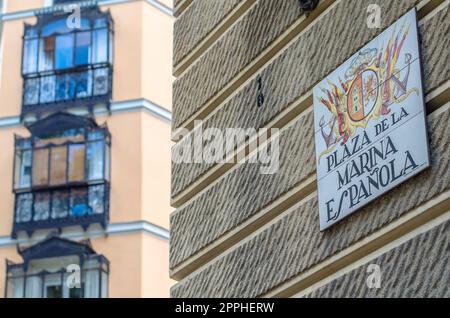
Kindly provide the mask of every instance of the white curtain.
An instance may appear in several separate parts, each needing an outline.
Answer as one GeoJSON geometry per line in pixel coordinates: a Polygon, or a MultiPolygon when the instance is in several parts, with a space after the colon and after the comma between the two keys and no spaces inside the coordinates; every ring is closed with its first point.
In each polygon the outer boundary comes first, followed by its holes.
{"type": "Polygon", "coordinates": [[[87,151],[88,167],[88,180],[98,180],[103,178],[103,156],[104,144],[101,140],[96,142],[89,142],[87,151]]]}
{"type": "Polygon", "coordinates": [[[39,43],[38,39],[34,39],[30,40],[26,40],[24,44],[24,51],[23,56],[24,54],[23,69],[23,73],[26,74],[37,72],[37,68],[38,60],[37,62],[38,44],[39,43]]]}
{"type": "Polygon", "coordinates": [[[95,258],[91,260],[86,260],[84,266],[86,270],[84,273],[84,298],[99,298],[100,295],[99,276],[98,262],[95,258]]]}
{"type": "Polygon", "coordinates": [[[6,289],[7,287],[6,296],[8,298],[23,298],[24,296],[23,291],[24,293],[24,272],[22,268],[13,268],[15,269],[10,269],[8,273],[7,284],[6,289]]]}
{"type": "Polygon", "coordinates": [[[25,298],[41,298],[42,296],[42,278],[37,276],[29,276],[31,277],[27,277],[26,283],[26,287],[25,298]]]}
{"type": "Polygon", "coordinates": [[[93,32],[93,53],[92,62],[95,63],[100,63],[107,62],[107,58],[108,38],[108,30],[106,29],[99,29],[94,31],[93,32]]]}
{"type": "Polygon", "coordinates": [[[52,45],[54,45],[54,39],[47,39],[43,38],[40,40],[39,51],[39,71],[51,70],[53,68],[54,52],[54,46],[52,49],[52,45]]]}
{"type": "Polygon", "coordinates": [[[13,289],[12,298],[23,298],[23,291],[24,283],[24,279],[22,276],[21,278],[17,278],[13,279],[13,289]]]}

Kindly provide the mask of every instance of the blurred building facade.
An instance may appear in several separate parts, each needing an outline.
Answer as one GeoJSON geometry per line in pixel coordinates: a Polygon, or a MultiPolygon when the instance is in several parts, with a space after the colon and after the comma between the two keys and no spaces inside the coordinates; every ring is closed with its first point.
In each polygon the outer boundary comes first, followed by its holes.
{"type": "MultiPolygon", "coordinates": [[[[220,131],[234,127],[244,129],[279,128],[279,170],[273,174],[262,175],[259,164],[236,164],[234,160],[219,163],[177,162],[172,163],[172,204],[177,210],[171,214],[171,243],[170,262],[171,276],[179,282],[171,289],[174,297],[449,297],[450,182],[449,157],[450,136],[448,130],[450,120],[449,63],[450,1],[328,0],[313,1],[291,0],[177,0],[175,4],[174,55],[174,88],[172,137],[176,143],[172,152],[178,156],[187,144],[194,144],[196,132],[214,127],[220,131]],[[431,167],[381,196],[330,228],[320,232],[316,172],[313,103],[313,87],[414,7],[417,11],[418,28],[431,161],[431,167]]],[[[251,152],[250,156],[260,155],[250,139],[240,139],[238,146],[230,150],[228,158],[251,152]]],[[[204,139],[204,150],[212,140],[204,139]]]]}
{"type": "Polygon", "coordinates": [[[87,1],[47,0],[7,0],[2,3],[2,25],[0,77],[0,224],[0,295],[7,297],[59,298],[152,297],[168,297],[171,281],[168,274],[168,251],[170,150],[172,23],[172,5],[170,0],[109,0],[87,1]]]}

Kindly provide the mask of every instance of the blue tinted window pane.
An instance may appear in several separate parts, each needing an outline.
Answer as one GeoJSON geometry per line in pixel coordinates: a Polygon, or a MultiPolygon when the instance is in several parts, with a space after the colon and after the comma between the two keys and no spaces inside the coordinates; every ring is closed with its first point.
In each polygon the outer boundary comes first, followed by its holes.
{"type": "Polygon", "coordinates": [[[94,28],[108,27],[106,26],[108,26],[108,22],[106,18],[99,18],[95,20],[94,24],[94,28]]]}
{"type": "Polygon", "coordinates": [[[50,23],[45,26],[42,31],[42,36],[46,37],[47,36],[56,34],[60,34],[72,32],[76,28],[78,30],[86,30],[90,28],[89,20],[85,19],[81,19],[79,25],[75,24],[74,24],[75,28],[69,28],[68,25],[74,21],[64,18],[50,23]]]}
{"type": "Polygon", "coordinates": [[[59,101],[65,100],[72,99],[75,97],[76,85],[76,80],[73,75],[68,74],[70,75],[59,75],[57,78],[56,100],[59,101]]]}
{"type": "Polygon", "coordinates": [[[45,26],[42,30],[42,36],[46,37],[47,36],[58,33],[65,33],[69,32],[69,30],[67,26],[66,19],[62,19],[50,23],[45,26]]]}
{"type": "Polygon", "coordinates": [[[33,105],[38,103],[39,95],[39,78],[31,78],[33,79],[29,79],[25,80],[24,95],[24,104],[27,105],[33,105]]]}
{"type": "Polygon", "coordinates": [[[76,97],[78,98],[82,98],[90,96],[91,94],[92,80],[91,82],[92,75],[92,71],[87,71],[89,72],[82,72],[73,75],[76,77],[76,97]]]}
{"type": "Polygon", "coordinates": [[[25,38],[34,38],[38,36],[37,30],[34,28],[27,26],[25,32],[25,38]]]}
{"type": "Polygon", "coordinates": [[[89,64],[90,60],[91,37],[91,32],[83,32],[82,33],[78,33],[76,37],[76,62],[75,60],[76,65],[84,65],[89,64]]]}
{"type": "Polygon", "coordinates": [[[44,103],[53,102],[55,99],[55,85],[56,77],[53,75],[48,75],[50,76],[45,76],[41,77],[40,90],[40,103],[44,103]]]}
{"type": "Polygon", "coordinates": [[[74,34],[70,34],[66,35],[56,36],[55,63],[55,69],[61,69],[73,67],[74,34]]]}

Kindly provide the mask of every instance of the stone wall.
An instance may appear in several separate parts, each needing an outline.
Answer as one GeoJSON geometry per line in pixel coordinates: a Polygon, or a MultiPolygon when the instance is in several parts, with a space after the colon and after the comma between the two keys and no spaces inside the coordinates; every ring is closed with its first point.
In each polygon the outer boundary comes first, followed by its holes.
{"type": "MultiPolygon", "coordinates": [[[[307,15],[300,10],[297,0],[280,1],[257,0],[240,13],[240,17],[180,73],[174,85],[174,131],[185,126],[192,130],[192,121],[203,119],[202,128],[280,128],[280,170],[274,175],[261,175],[258,164],[220,166],[216,164],[186,164],[172,163],[172,198],[178,208],[171,216],[171,245],[170,264],[172,276],[180,281],[171,289],[173,297],[233,297],[292,296],[321,281],[340,269],[346,269],[358,259],[446,213],[450,208],[450,136],[448,132],[450,119],[449,87],[450,71],[450,53],[448,37],[450,33],[450,1],[322,0],[314,12],[307,15]],[[320,232],[315,179],[315,153],[311,88],[414,6],[418,9],[420,46],[423,72],[424,93],[427,101],[428,122],[432,167],[379,198],[324,232],[320,232]],[[366,25],[368,4],[379,4],[382,12],[381,29],[369,29],[366,25]],[[264,104],[259,108],[256,103],[258,91],[257,78],[263,82],[264,104]]],[[[410,282],[405,291],[381,289],[375,296],[443,296],[448,293],[433,275],[441,275],[443,261],[449,257],[448,238],[448,221],[430,231],[388,251],[374,261],[383,263],[394,276],[387,281],[390,287],[412,277],[413,273],[395,269],[387,256],[392,255],[404,267],[409,261],[424,284],[437,287],[416,286],[419,282],[410,282]],[[439,237],[438,255],[428,247],[433,237],[439,237]],[[439,265],[430,277],[424,277],[433,262],[439,265]],[[427,254],[430,261],[420,260],[427,254]]],[[[220,21],[239,3],[231,1],[223,11],[217,12],[219,4],[205,0],[195,0],[178,19],[174,32],[185,42],[174,51],[179,60],[197,47],[201,38],[214,31],[220,21]],[[200,12],[204,13],[201,19],[194,19],[200,12]]],[[[366,271],[361,266],[308,293],[309,297],[340,296],[372,296],[370,292],[359,288],[366,271]]],[[[192,135],[192,131],[174,146],[173,151],[179,151],[192,135]]]]}

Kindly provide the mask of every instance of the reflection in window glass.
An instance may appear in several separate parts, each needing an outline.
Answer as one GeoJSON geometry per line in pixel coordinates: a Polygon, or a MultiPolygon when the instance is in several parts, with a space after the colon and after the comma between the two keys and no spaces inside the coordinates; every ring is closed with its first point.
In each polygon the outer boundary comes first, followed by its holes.
{"type": "Polygon", "coordinates": [[[51,158],[50,183],[53,185],[62,184],[66,182],[66,169],[67,153],[67,149],[64,145],[60,147],[51,147],[51,158]]]}
{"type": "Polygon", "coordinates": [[[24,94],[24,99],[23,101],[25,105],[33,105],[38,104],[39,96],[39,79],[37,78],[30,78],[32,79],[28,79],[25,81],[24,94]]]}
{"type": "Polygon", "coordinates": [[[34,216],[33,220],[36,221],[40,221],[49,219],[50,202],[50,197],[49,193],[43,192],[45,193],[37,193],[35,194],[34,207],[34,216]]]}
{"type": "Polygon", "coordinates": [[[34,40],[29,40],[25,41],[24,46],[24,50],[23,73],[26,74],[33,73],[37,71],[37,67],[38,63],[37,59],[38,45],[38,39],[32,39],[34,40]]]}
{"type": "Polygon", "coordinates": [[[73,61],[74,53],[73,54],[74,46],[74,34],[67,34],[65,35],[60,35],[56,37],[55,54],[55,69],[63,69],[72,67],[74,65],[73,61]]]}
{"type": "Polygon", "coordinates": [[[91,210],[88,205],[87,198],[88,200],[87,189],[73,189],[71,192],[71,216],[76,217],[81,217],[83,216],[92,214],[91,210]]]}
{"type": "Polygon", "coordinates": [[[57,101],[61,101],[75,98],[76,80],[73,76],[67,75],[62,74],[57,76],[57,80],[56,85],[57,85],[56,92],[56,99],[57,101]]]}
{"type": "Polygon", "coordinates": [[[81,72],[74,76],[76,81],[76,97],[78,98],[82,98],[91,96],[92,78],[92,71],[87,71],[89,72],[81,72]]]}
{"type": "Polygon", "coordinates": [[[89,205],[91,208],[94,214],[102,214],[104,210],[104,190],[104,186],[103,185],[99,185],[97,186],[93,186],[89,188],[89,205]]]}
{"type": "Polygon", "coordinates": [[[99,29],[94,31],[93,32],[93,63],[103,63],[108,61],[108,30],[106,29],[99,29]]]}
{"type": "Polygon", "coordinates": [[[104,141],[97,141],[95,142],[89,142],[87,147],[87,152],[88,174],[88,180],[98,180],[103,178],[103,159],[104,141]]]}
{"type": "Polygon", "coordinates": [[[40,42],[39,61],[39,71],[44,71],[53,69],[55,49],[55,37],[51,36],[50,37],[42,38],[40,42]]]}
{"type": "Polygon", "coordinates": [[[58,191],[53,193],[52,200],[52,218],[56,219],[61,218],[67,217],[68,216],[69,208],[69,192],[67,191],[58,191]]]}
{"type": "Polygon", "coordinates": [[[80,32],[82,33],[77,33],[76,38],[76,50],[75,54],[76,58],[75,64],[78,65],[85,65],[89,64],[90,60],[91,35],[91,32],[80,32]]]}
{"type": "Polygon", "coordinates": [[[70,31],[67,26],[67,24],[66,19],[61,19],[47,24],[42,30],[42,36],[47,36],[52,35],[56,33],[66,33],[70,31]]]}
{"type": "Polygon", "coordinates": [[[32,201],[33,197],[31,193],[27,193],[25,194],[21,194],[17,195],[16,208],[16,222],[18,223],[27,222],[31,221],[32,213],[32,201]]]}
{"type": "Polygon", "coordinates": [[[22,69],[25,79],[23,98],[23,105],[29,106],[34,105],[59,102],[96,96],[107,95],[111,88],[108,68],[98,70],[99,65],[91,65],[96,64],[112,63],[113,44],[111,43],[113,35],[110,29],[108,14],[100,14],[98,18],[91,22],[87,19],[81,19],[81,28],[69,29],[64,18],[42,25],[41,20],[35,27],[27,26],[25,32],[23,46],[22,69]]]}
{"type": "Polygon", "coordinates": [[[69,168],[69,181],[73,182],[76,181],[83,181],[85,178],[85,145],[83,144],[79,145],[75,144],[69,146],[69,156],[68,160],[69,168]]]}
{"type": "Polygon", "coordinates": [[[43,148],[45,149],[36,149],[34,150],[33,159],[33,185],[47,185],[48,183],[48,168],[49,152],[48,148],[43,148]]]}
{"type": "Polygon", "coordinates": [[[55,99],[55,84],[56,78],[53,74],[49,76],[45,76],[41,77],[40,88],[40,103],[46,103],[53,102],[55,99]]]}

